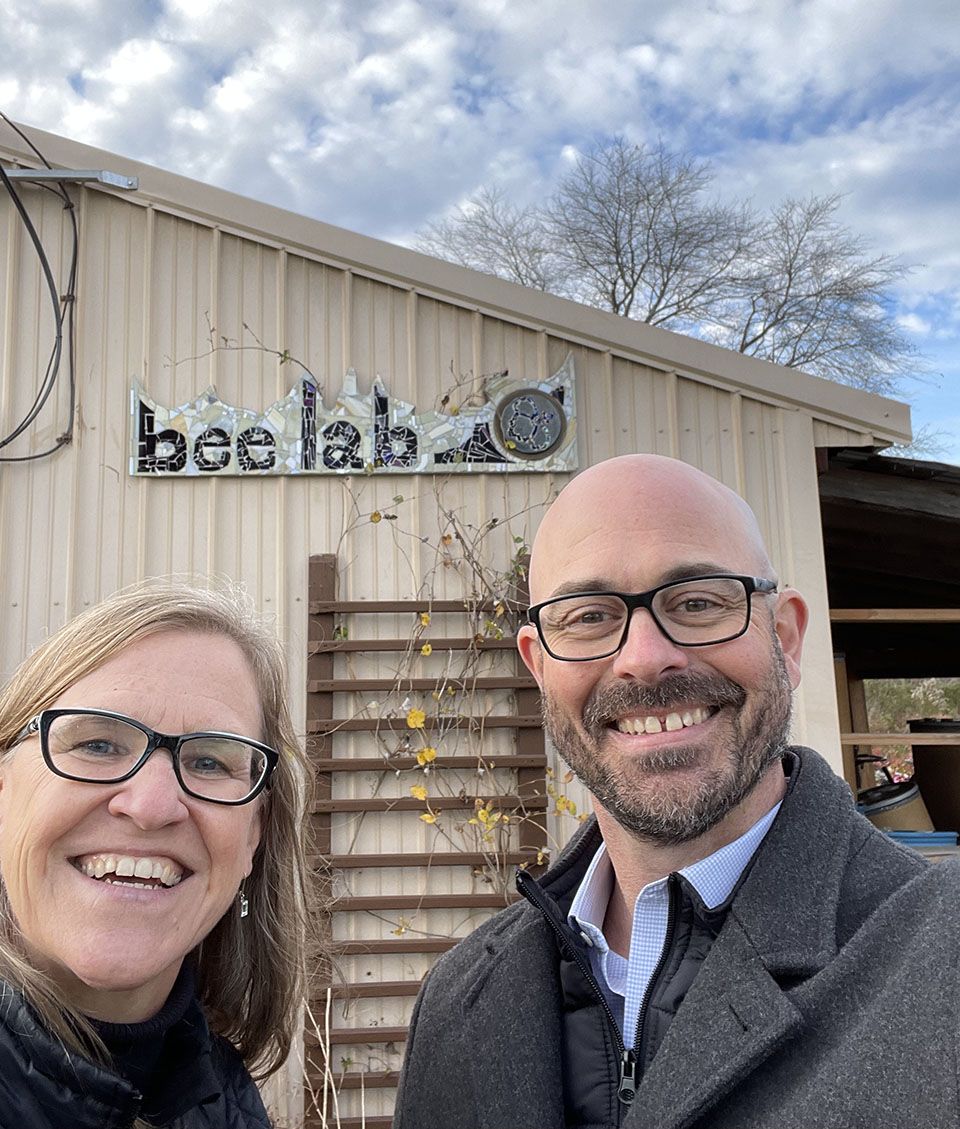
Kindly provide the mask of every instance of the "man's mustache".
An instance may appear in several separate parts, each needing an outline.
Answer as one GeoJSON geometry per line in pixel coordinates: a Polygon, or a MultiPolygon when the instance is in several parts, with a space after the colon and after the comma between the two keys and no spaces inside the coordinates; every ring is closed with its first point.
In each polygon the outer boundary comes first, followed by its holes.
{"type": "Polygon", "coordinates": [[[747,695],[743,687],[719,674],[680,673],[663,679],[653,687],[630,681],[596,688],[583,708],[583,725],[593,737],[599,737],[610,723],[628,713],[671,711],[697,705],[713,708],[740,707],[745,703],[747,695]]]}

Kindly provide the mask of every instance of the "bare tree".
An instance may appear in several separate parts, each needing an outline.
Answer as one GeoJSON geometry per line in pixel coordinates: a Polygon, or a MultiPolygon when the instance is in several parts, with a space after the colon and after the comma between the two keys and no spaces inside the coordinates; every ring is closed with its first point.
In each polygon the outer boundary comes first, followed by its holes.
{"type": "Polygon", "coordinates": [[[501,187],[482,188],[466,205],[459,206],[449,218],[427,226],[418,233],[417,247],[424,252],[487,273],[496,275],[535,289],[560,292],[560,279],[550,237],[540,210],[534,207],[518,208],[508,201],[501,187]]]}
{"type": "Polygon", "coordinates": [[[901,379],[917,366],[916,353],[889,313],[890,288],[909,272],[888,255],[871,256],[864,241],[835,220],[841,197],[835,195],[798,200],[788,199],[775,208],[759,227],[740,292],[713,310],[703,335],[738,351],[857,387],[888,394],[897,390],[901,379]]]}
{"type": "Polygon", "coordinates": [[[740,273],[740,263],[750,246],[752,218],[748,207],[732,207],[704,199],[710,179],[708,166],[689,157],[670,153],[663,147],[631,146],[619,138],[584,155],[560,183],[544,212],[555,252],[582,301],[651,324],[681,323],[693,327],[727,295],[740,273]]]}
{"type": "Polygon", "coordinates": [[[638,320],[675,329],[736,350],[846,384],[886,394],[897,391],[903,378],[925,370],[922,361],[892,315],[891,287],[909,271],[890,256],[872,254],[864,241],[836,220],[839,196],[784,201],[764,217],[745,202],[725,203],[708,197],[712,175],[706,163],[663,147],[634,146],[617,137],[581,156],[544,205],[517,208],[498,187],[484,189],[446,220],[425,227],[418,240],[420,250],[638,320]]]}

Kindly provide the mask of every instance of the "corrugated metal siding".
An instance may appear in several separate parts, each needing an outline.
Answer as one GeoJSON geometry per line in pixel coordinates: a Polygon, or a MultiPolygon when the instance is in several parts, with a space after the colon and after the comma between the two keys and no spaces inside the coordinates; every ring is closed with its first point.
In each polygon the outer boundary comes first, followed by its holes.
{"type": "MultiPolygon", "coordinates": [[[[285,349],[310,368],[332,406],[348,366],[356,369],[362,392],[379,376],[393,395],[430,409],[451,389],[454,402],[478,390],[480,375],[507,369],[515,379],[546,377],[572,352],[576,365],[581,467],[622,452],[653,451],[684,458],[739,490],[755,508],[783,580],[804,590],[813,605],[813,624],[799,703],[798,733],[839,762],[813,446],[872,442],[872,437],[766,402],[420,294],[101,192],[76,189],[82,237],[77,340],[78,420],[74,445],[43,461],[0,466],[1,675],[8,675],[29,649],[70,614],[146,574],[219,572],[246,582],[262,609],[273,614],[289,647],[295,718],[304,724],[307,558],[322,551],[338,553],[343,598],[462,597],[463,581],[437,559],[437,499],[473,527],[497,515],[503,526],[491,536],[501,567],[515,550],[514,536],[530,541],[543,508],[563,481],[546,475],[145,479],[127,475],[131,377],[143,378],[151,395],[168,407],[192,399],[213,383],[226,402],[263,409],[288,391],[299,370],[269,352],[285,349]],[[398,513],[396,522],[369,523],[374,509],[398,513]]],[[[10,207],[3,203],[0,231],[2,325],[0,415],[4,431],[29,406],[52,331],[36,260],[10,207]]],[[[337,849],[429,850],[431,831],[410,812],[379,821],[374,835],[359,820],[341,821],[337,849]]],[[[24,187],[24,196],[62,278],[69,249],[63,210],[51,194],[24,187]]],[[[55,406],[10,454],[43,449],[62,428],[66,417],[64,381],[55,406]]],[[[395,978],[403,957],[358,958],[350,975],[395,978]]],[[[423,928],[460,935],[473,923],[432,910],[423,928]]],[[[394,878],[372,871],[352,876],[353,892],[374,893],[394,878]]],[[[405,1022],[413,999],[399,998],[376,1013],[381,1024],[405,1022]]],[[[383,923],[351,914],[348,928],[380,937],[383,923]]],[[[437,893],[458,881],[447,867],[433,878],[437,893]]],[[[553,818],[551,831],[562,842],[576,824],[553,818]]],[[[358,776],[348,785],[362,794],[374,781],[358,776]]],[[[573,783],[567,791],[584,808],[587,798],[573,783]]],[[[367,1111],[374,1114],[382,1096],[367,1094],[367,1111]]],[[[357,751],[370,743],[358,734],[350,743],[357,751]]],[[[408,630],[398,622],[377,630],[408,630]]]]}

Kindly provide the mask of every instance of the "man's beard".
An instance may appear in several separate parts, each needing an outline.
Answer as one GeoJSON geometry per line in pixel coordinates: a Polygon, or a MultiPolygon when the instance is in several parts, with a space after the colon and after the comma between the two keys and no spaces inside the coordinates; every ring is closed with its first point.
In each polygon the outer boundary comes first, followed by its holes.
{"type": "Polygon", "coordinates": [[[543,711],[546,729],[558,752],[603,808],[627,830],[639,838],[665,845],[684,843],[701,836],[717,824],[757,786],[770,764],[782,756],[789,733],[792,691],[778,639],[773,636],[773,662],[767,681],[755,694],[749,715],[743,713],[748,694],[740,685],[718,674],[677,674],[649,688],[632,681],[598,688],[584,706],[582,719],[587,741],[549,695],[544,692],[543,711]],[[692,785],[672,781],[670,771],[694,769],[715,751],[692,742],[688,745],[673,744],[663,750],[626,757],[618,768],[602,752],[608,733],[607,725],[627,713],[654,713],[693,705],[733,709],[732,729],[722,763],[699,774],[692,785]]]}

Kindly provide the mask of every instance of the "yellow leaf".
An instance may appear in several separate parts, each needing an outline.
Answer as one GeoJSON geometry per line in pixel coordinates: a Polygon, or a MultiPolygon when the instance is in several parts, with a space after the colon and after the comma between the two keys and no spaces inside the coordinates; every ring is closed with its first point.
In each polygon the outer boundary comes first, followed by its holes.
{"type": "Polygon", "coordinates": [[[445,546],[449,546],[452,542],[453,539],[451,534],[446,533],[441,536],[441,543],[445,546]]]}
{"type": "Polygon", "coordinates": [[[432,646],[429,642],[422,645],[421,650],[421,654],[426,657],[432,654],[432,646]]]}
{"type": "Polygon", "coordinates": [[[438,816],[432,812],[420,814],[419,819],[428,824],[435,824],[438,816]]]}
{"type": "Polygon", "coordinates": [[[410,791],[413,796],[419,800],[425,801],[427,797],[427,790],[425,786],[418,784],[410,786],[410,791]]]}
{"type": "Polygon", "coordinates": [[[423,729],[425,724],[426,716],[423,710],[417,708],[413,708],[408,711],[406,718],[406,723],[409,728],[414,729],[423,729]]]}
{"type": "Polygon", "coordinates": [[[494,610],[497,617],[503,616],[505,609],[503,603],[498,603],[494,610]]]}
{"type": "Polygon", "coordinates": [[[421,625],[425,627],[429,625],[431,621],[430,613],[426,612],[421,612],[419,617],[421,625]]]}
{"type": "Polygon", "coordinates": [[[382,519],[382,515],[380,511],[373,511],[370,516],[370,521],[375,524],[380,522],[382,519]]]}

